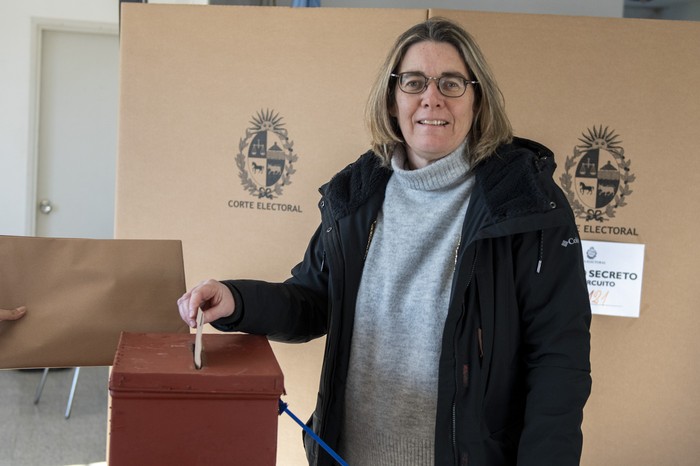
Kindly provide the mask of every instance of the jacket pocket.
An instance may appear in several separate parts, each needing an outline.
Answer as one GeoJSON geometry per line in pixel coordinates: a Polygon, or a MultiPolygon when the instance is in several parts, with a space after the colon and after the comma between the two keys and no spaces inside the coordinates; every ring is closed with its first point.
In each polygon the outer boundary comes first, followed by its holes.
{"type": "Polygon", "coordinates": [[[515,421],[495,431],[491,432],[489,437],[484,443],[486,456],[488,460],[487,464],[516,464],[519,441],[522,430],[522,423],[519,421],[515,421]]]}

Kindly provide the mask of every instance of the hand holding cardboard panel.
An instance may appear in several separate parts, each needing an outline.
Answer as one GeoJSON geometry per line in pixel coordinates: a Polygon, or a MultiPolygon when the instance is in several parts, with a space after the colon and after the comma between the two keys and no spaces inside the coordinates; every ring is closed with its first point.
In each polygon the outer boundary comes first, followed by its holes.
{"type": "Polygon", "coordinates": [[[185,283],[181,243],[175,240],[104,240],[0,236],[0,307],[9,309],[27,305],[28,312],[21,320],[0,322],[0,368],[59,367],[112,365],[121,331],[187,333],[187,326],[180,320],[175,301],[185,292],[185,283]]]}

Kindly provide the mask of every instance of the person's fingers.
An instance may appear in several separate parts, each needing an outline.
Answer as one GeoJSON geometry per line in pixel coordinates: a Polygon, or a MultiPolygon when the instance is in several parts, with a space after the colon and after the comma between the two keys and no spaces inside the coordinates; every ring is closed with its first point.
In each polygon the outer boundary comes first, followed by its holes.
{"type": "Polygon", "coordinates": [[[212,307],[216,303],[211,301],[215,301],[216,295],[216,282],[212,280],[208,280],[201,283],[192,290],[189,302],[189,313],[188,315],[191,320],[195,320],[197,315],[197,311],[199,308],[212,307]]]}
{"type": "Polygon", "coordinates": [[[27,310],[26,306],[21,306],[12,310],[4,309],[0,309],[0,321],[5,320],[17,320],[24,316],[27,310]]]}
{"type": "MultiPolygon", "coordinates": [[[[221,299],[221,287],[224,287],[218,281],[211,279],[201,282],[177,300],[179,314],[182,320],[192,328],[196,327],[197,311],[200,307],[203,311],[217,307],[221,299]]],[[[213,316],[208,319],[204,318],[205,324],[218,318],[213,316]]],[[[213,310],[218,311],[218,309],[213,310]]]]}
{"type": "Polygon", "coordinates": [[[196,328],[197,324],[196,321],[198,309],[201,308],[204,313],[202,322],[203,324],[210,323],[220,318],[229,316],[235,311],[235,302],[229,289],[222,283],[213,279],[209,279],[202,282],[180,297],[177,302],[179,315],[186,324],[192,328],[196,328]]]}
{"type": "Polygon", "coordinates": [[[179,313],[182,320],[189,326],[193,328],[196,326],[195,320],[190,317],[190,310],[191,290],[179,298],[177,302],[178,308],[179,313]]]}

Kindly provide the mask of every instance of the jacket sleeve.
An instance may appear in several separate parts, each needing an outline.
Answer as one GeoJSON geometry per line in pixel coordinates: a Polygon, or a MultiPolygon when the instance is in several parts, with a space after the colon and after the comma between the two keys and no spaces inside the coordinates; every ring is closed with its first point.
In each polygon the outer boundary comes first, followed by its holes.
{"type": "Polygon", "coordinates": [[[518,451],[518,465],[579,465],[582,448],[582,436],[581,427],[584,407],[591,390],[590,365],[590,325],[591,315],[580,243],[575,223],[572,218],[566,225],[553,227],[521,235],[521,242],[516,252],[516,289],[521,318],[522,352],[526,369],[526,402],[523,428],[518,451]]]}
{"type": "Polygon", "coordinates": [[[211,324],[220,331],[237,331],[268,336],[271,340],[289,342],[305,342],[323,335],[327,332],[327,304],[328,282],[327,269],[323,263],[324,254],[319,227],[311,239],[302,261],[293,268],[291,278],[282,283],[272,283],[259,280],[227,280],[222,282],[232,291],[236,305],[236,310],[232,316],[220,319],[211,324]]]}

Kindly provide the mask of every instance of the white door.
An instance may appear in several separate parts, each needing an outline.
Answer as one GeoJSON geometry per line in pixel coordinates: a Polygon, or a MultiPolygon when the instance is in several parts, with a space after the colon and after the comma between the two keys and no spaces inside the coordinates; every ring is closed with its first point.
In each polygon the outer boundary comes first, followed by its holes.
{"type": "Polygon", "coordinates": [[[116,34],[93,33],[58,30],[43,30],[41,34],[38,112],[36,236],[57,237],[113,238],[117,134],[119,42],[116,34]]]}

